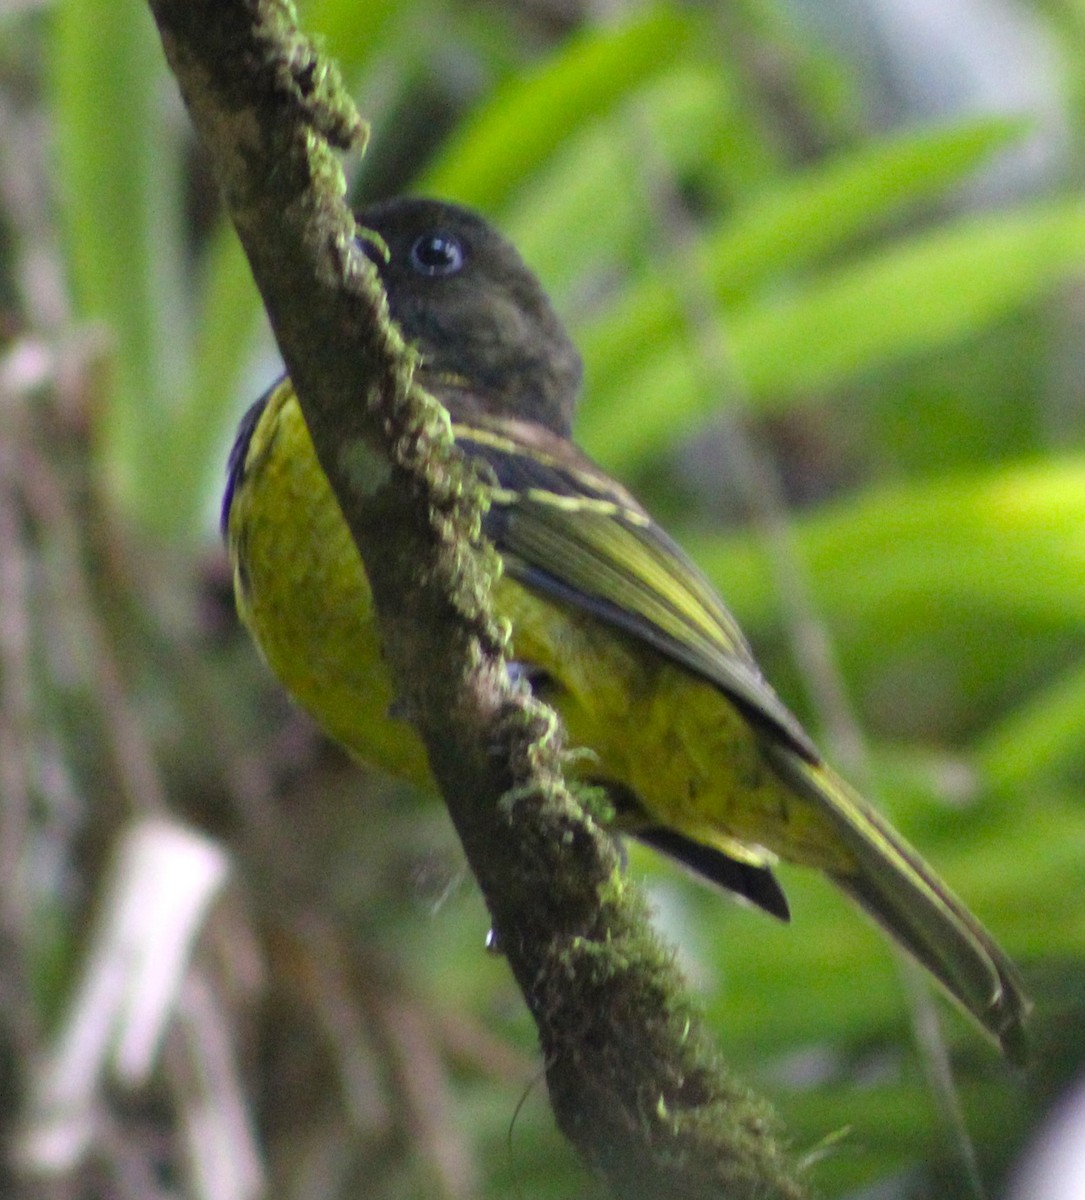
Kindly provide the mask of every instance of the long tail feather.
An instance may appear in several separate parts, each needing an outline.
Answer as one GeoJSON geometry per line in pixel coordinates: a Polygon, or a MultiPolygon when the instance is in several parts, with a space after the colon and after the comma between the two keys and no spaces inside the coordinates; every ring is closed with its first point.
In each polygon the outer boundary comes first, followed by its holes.
{"type": "Polygon", "coordinates": [[[972,914],[903,838],[854,790],[825,766],[809,764],[784,747],[769,747],[766,752],[783,778],[818,808],[834,828],[855,865],[829,876],[941,984],[945,991],[997,1041],[1010,1061],[1020,1064],[1027,1058],[1026,1018],[1032,1006],[1016,967],[972,914]]]}

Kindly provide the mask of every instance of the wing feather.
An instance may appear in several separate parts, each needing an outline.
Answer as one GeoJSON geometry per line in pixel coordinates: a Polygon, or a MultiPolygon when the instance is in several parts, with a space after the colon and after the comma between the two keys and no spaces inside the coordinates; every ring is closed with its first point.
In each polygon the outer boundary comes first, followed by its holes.
{"type": "Polygon", "coordinates": [[[520,582],[588,612],[646,643],[721,688],[758,726],[811,763],[821,761],[814,744],[762,675],[738,626],[703,573],[628,493],[567,443],[552,444],[535,428],[529,442],[509,421],[500,429],[454,424],[458,444],[490,475],[495,489],[484,529],[503,556],[507,573],[520,582]]]}

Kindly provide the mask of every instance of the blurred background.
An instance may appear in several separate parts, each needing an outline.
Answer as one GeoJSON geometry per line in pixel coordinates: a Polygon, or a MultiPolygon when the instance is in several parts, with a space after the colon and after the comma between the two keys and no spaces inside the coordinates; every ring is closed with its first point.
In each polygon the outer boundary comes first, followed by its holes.
{"type": "MultiPolygon", "coordinates": [[[[710,893],[645,853],[630,852],[731,1064],[775,1103],[819,1195],[864,1200],[976,1197],[1065,1200],[1085,1194],[1085,904],[1085,27],[1082,0],[724,0],[674,5],[563,0],[308,0],[301,19],[337,59],[374,131],[368,156],[348,165],[358,200],[415,190],[479,206],[513,238],[550,290],[586,357],[580,441],[642,497],[706,568],[748,631],[771,679],[843,769],[866,786],[1019,960],[1036,1002],[1034,1063],[1014,1073],[955,1012],[917,992],[880,937],[821,880],[783,869],[794,916],[787,928],[710,893]]],[[[7,0],[0,12],[0,1195],[17,1197],[218,1200],[309,1197],[563,1198],[601,1196],[553,1127],[531,1025],[502,960],[483,951],[487,919],[441,805],[354,766],[285,699],[236,622],[217,524],[225,461],[238,416],[279,369],[260,305],[142,5],[133,0],[7,0]]]]}

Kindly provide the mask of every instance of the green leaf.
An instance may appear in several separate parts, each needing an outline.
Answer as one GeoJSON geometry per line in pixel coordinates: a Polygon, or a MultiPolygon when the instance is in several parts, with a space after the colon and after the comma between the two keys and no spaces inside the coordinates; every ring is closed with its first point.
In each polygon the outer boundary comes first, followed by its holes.
{"type": "Polygon", "coordinates": [[[418,190],[491,210],[500,206],[518,185],[544,162],[579,127],[594,120],[648,79],[665,70],[689,49],[694,22],[673,8],[661,7],[624,25],[581,33],[570,39],[559,54],[535,72],[505,85],[446,145],[440,158],[421,179],[418,190]]]}
{"type": "MultiPolygon", "coordinates": [[[[896,623],[912,623],[919,612],[966,608],[1060,628],[1085,622],[1085,457],[1066,458],[883,489],[797,523],[795,531],[819,610],[834,621],[879,623],[888,639],[896,623]]],[[[684,541],[741,615],[772,611],[771,583],[763,552],[747,540],[685,537],[684,541]]]]}
{"type": "MultiPolygon", "coordinates": [[[[719,300],[735,300],[770,282],[773,277],[810,264],[898,212],[960,181],[1018,134],[1020,125],[1006,120],[987,120],[945,130],[909,135],[856,152],[788,179],[741,209],[704,240],[701,252],[706,276],[719,300]]],[[[684,316],[676,294],[656,272],[626,293],[615,309],[583,333],[585,353],[602,379],[642,349],[674,336],[683,326],[684,316]]]]}
{"type": "Polygon", "coordinates": [[[309,32],[323,39],[329,54],[334,57],[342,69],[356,69],[371,57],[391,19],[412,7],[399,0],[368,0],[362,5],[353,0],[308,0],[300,6],[303,27],[309,32]]]}
{"type": "Polygon", "coordinates": [[[1017,790],[1032,782],[1042,774],[1071,763],[1080,763],[1085,756],[1085,666],[1077,664],[1052,683],[1022,704],[998,724],[986,732],[976,749],[977,762],[990,786],[1007,792],[1017,790]]]}
{"type": "MultiPolygon", "coordinates": [[[[502,215],[501,226],[529,263],[540,265],[548,292],[560,304],[565,294],[581,289],[586,274],[611,271],[637,251],[645,223],[644,200],[635,185],[638,175],[631,114],[623,107],[575,131],[519,189],[513,202],[502,215]]],[[[685,64],[667,72],[643,90],[643,105],[667,131],[659,135],[659,148],[673,167],[707,152],[708,128],[730,104],[720,72],[692,69],[685,64]]]]}
{"type": "Polygon", "coordinates": [[[115,0],[90,4],[68,0],[55,8],[53,26],[52,85],[57,134],[57,165],[74,293],[81,316],[106,321],[115,340],[116,385],[97,419],[95,449],[104,476],[128,510],[144,519],[158,511],[158,467],[170,456],[165,434],[171,410],[187,392],[188,334],[182,263],[180,153],[185,131],[183,116],[163,108],[164,62],[150,15],[115,0]]]}
{"type": "Polygon", "coordinates": [[[860,371],[934,348],[970,333],[1045,292],[1076,269],[1085,255],[1085,204],[1077,203],[1005,216],[974,218],[884,252],[874,259],[832,274],[787,301],[750,310],[733,323],[732,333],[739,370],[754,394],[822,387],[860,371]]]}
{"type": "Polygon", "coordinates": [[[738,172],[761,186],[779,170],[736,95],[740,85],[726,64],[683,62],[640,89],[634,114],[623,104],[573,135],[525,182],[502,217],[502,225],[529,263],[537,264],[544,275],[547,289],[559,304],[584,293],[586,280],[623,277],[643,269],[647,251],[659,234],[645,196],[645,136],[652,138],[652,155],[658,155],[675,178],[704,181],[707,171],[726,178],[730,189],[738,172]]]}
{"type": "MultiPolygon", "coordinates": [[[[954,342],[1042,295],[1079,268],[1085,256],[1085,204],[1076,202],[1013,214],[972,218],[885,250],[857,264],[828,271],[782,297],[751,303],[725,314],[721,333],[736,379],[753,400],[777,407],[806,393],[833,386],[859,374],[954,342]]],[[[586,446],[606,448],[606,462],[615,469],[624,470],[691,430],[723,397],[705,401],[693,351],[682,337],[674,337],[660,346],[653,341],[602,378],[595,358],[580,432],[586,446]]]]}
{"type": "Polygon", "coordinates": [[[938,194],[967,177],[1021,134],[1022,122],[990,118],[948,128],[904,135],[888,142],[862,148],[819,169],[793,178],[736,216],[710,241],[707,251],[710,274],[719,296],[724,299],[746,295],[778,274],[815,261],[905,209],[938,194]]]}

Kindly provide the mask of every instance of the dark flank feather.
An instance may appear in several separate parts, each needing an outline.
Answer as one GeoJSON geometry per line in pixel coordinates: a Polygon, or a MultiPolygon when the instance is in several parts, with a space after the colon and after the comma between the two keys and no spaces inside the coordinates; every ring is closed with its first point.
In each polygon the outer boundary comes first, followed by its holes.
{"type": "Polygon", "coordinates": [[[785,922],[790,921],[790,910],[785,894],[770,869],[740,862],[711,847],[706,846],[664,827],[650,827],[636,830],[633,836],[646,845],[672,859],[702,879],[745,899],[769,914],[785,922]]]}

